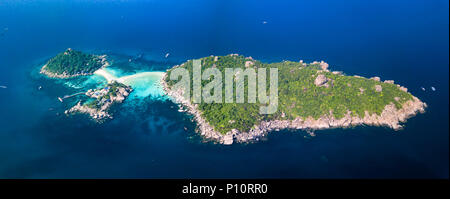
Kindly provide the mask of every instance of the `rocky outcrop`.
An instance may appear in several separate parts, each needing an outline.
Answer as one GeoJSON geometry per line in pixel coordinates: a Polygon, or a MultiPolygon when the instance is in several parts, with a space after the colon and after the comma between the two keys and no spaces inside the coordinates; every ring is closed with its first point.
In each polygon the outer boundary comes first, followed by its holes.
{"type": "Polygon", "coordinates": [[[375,88],[376,93],[377,92],[381,92],[382,90],[382,86],[380,85],[376,85],[374,86],[375,88]]]}
{"type": "Polygon", "coordinates": [[[343,128],[360,125],[385,126],[389,127],[395,130],[399,130],[403,127],[400,123],[406,122],[406,120],[419,112],[424,114],[427,105],[414,96],[413,99],[403,104],[402,108],[397,109],[393,103],[386,105],[380,116],[374,113],[370,115],[366,110],[364,118],[362,118],[352,115],[350,111],[343,117],[337,120],[332,114],[320,117],[321,118],[316,119],[309,117],[305,119],[299,117],[292,120],[285,120],[263,121],[248,132],[241,132],[235,135],[236,142],[247,142],[252,141],[256,138],[264,136],[271,131],[276,131],[282,129],[291,129],[316,130],[334,128],[343,128]]]}
{"type": "Polygon", "coordinates": [[[329,66],[329,64],[323,61],[321,61],[320,64],[321,69],[325,71],[327,71],[329,66]]]}
{"type": "Polygon", "coordinates": [[[370,78],[370,79],[380,82],[381,81],[380,77],[374,77],[370,78]]]}
{"type": "Polygon", "coordinates": [[[186,109],[186,112],[194,116],[194,120],[195,120],[198,126],[198,130],[203,137],[207,139],[211,139],[216,141],[220,143],[229,145],[233,143],[233,137],[232,132],[228,132],[228,133],[224,135],[217,131],[215,131],[213,127],[201,116],[201,112],[197,109],[198,105],[197,104],[193,104],[188,100],[183,97],[184,91],[180,89],[181,90],[170,90],[166,82],[167,74],[166,72],[160,81],[160,82],[163,87],[164,92],[169,96],[172,101],[180,106],[180,109],[186,109]]]}
{"type": "Polygon", "coordinates": [[[246,61],[245,64],[246,69],[247,68],[255,64],[254,63],[253,61],[246,61]]]}
{"type": "Polygon", "coordinates": [[[98,121],[109,118],[112,119],[112,116],[106,112],[106,108],[102,107],[101,109],[97,109],[91,108],[85,105],[82,105],[80,100],[75,106],[70,109],[65,111],[65,114],[80,113],[88,114],[90,117],[98,121]]]}
{"type": "Polygon", "coordinates": [[[396,85],[400,88],[399,89],[405,92],[408,92],[408,89],[405,87],[398,85],[396,85]]]}

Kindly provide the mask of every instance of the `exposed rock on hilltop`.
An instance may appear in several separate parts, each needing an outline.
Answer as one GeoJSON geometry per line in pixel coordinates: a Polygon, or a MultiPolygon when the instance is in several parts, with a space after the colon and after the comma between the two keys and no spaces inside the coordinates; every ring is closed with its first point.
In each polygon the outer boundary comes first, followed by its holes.
{"type": "Polygon", "coordinates": [[[314,82],[315,85],[317,86],[321,86],[328,82],[328,80],[326,76],[322,74],[321,74],[317,76],[314,82]]]}
{"type": "Polygon", "coordinates": [[[382,86],[380,85],[375,85],[375,91],[377,92],[381,92],[382,90],[382,86]]]}

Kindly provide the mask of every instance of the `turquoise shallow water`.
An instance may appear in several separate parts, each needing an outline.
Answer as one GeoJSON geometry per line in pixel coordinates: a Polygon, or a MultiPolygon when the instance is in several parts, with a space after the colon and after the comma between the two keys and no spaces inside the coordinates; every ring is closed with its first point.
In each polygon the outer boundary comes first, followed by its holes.
{"type": "Polygon", "coordinates": [[[6,85],[6,89],[0,88],[0,178],[267,178],[448,178],[449,159],[448,134],[448,73],[448,1],[379,1],[375,2],[351,1],[342,2],[329,0],[303,2],[291,1],[239,1],[213,2],[209,1],[181,2],[131,1],[114,3],[103,1],[44,1],[22,2],[8,0],[0,2],[0,28],[8,27],[8,31],[0,37],[0,85],[6,85]],[[302,131],[283,131],[269,134],[266,139],[254,144],[223,146],[203,141],[195,132],[195,124],[190,116],[179,112],[177,106],[160,95],[160,90],[153,84],[157,78],[137,78],[130,82],[137,90],[120,106],[113,107],[114,120],[99,125],[93,122],[85,115],[66,117],[62,112],[83,98],[79,95],[63,103],[58,102],[57,97],[75,93],[102,85],[106,80],[100,76],[82,77],[67,81],[46,79],[39,76],[38,70],[49,58],[69,47],[98,54],[107,54],[115,62],[109,69],[117,78],[143,72],[159,72],[188,60],[211,55],[242,54],[268,62],[287,60],[327,60],[331,69],[343,71],[350,75],[379,76],[383,79],[393,79],[429,105],[427,112],[410,119],[402,132],[380,127],[363,127],[317,131],[315,138],[302,131]],[[170,51],[170,57],[164,57],[170,51]]]}
{"type": "Polygon", "coordinates": [[[150,96],[156,98],[163,97],[164,93],[161,86],[159,82],[164,74],[164,72],[156,71],[148,72],[150,71],[139,71],[133,74],[124,74],[124,72],[116,67],[113,66],[109,68],[101,69],[103,70],[102,74],[95,74],[82,84],[87,85],[95,80],[101,79],[103,83],[113,80],[124,84],[132,87],[134,91],[130,97],[144,98],[150,96]]]}

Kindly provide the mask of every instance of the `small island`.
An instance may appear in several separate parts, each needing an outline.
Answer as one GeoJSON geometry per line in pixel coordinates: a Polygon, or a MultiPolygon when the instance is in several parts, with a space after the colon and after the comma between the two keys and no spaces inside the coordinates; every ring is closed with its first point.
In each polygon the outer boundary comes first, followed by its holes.
{"type": "Polygon", "coordinates": [[[93,55],[78,51],[73,50],[69,48],[64,52],[60,53],[51,59],[42,67],[40,72],[45,75],[52,78],[70,78],[79,76],[92,75],[96,71],[102,68],[109,66],[109,63],[106,59],[106,55],[93,55]]]}
{"type": "Polygon", "coordinates": [[[99,122],[103,121],[106,119],[112,119],[112,115],[108,112],[111,106],[116,103],[122,103],[129,95],[133,90],[131,87],[121,83],[114,81],[110,81],[104,88],[92,90],[92,89],[89,90],[84,94],[90,98],[90,99],[83,103],[80,100],[75,106],[70,109],[65,111],[65,114],[82,113],[89,114],[90,117],[99,122]]]}
{"type": "MultiPolygon", "coordinates": [[[[406,88],[396,84],[391,80],[381,81],[380,77],[366,78],[359,76],[348,76],[341,72],[328,70],[329,65],[323,61],[310,63],[286,61],[275,63],[263,63],[250,57],[246,57],[235,54],[224,56],[213,56],[201,58],[201,72],[208,68],[217,68],[223,73],[226,68],[271,68],[278,68],[278,108],[274,114],[260,114],[259,109],[263,104],[259,102],[253,103],[193,103],[193,99],[185,99],[183,89],[174,90],[173,85],[178,82],[169,79],[171,72],[176,68],[186,68],[192,75],[193,67],[193,59],[167,70],[161,81],[166,94],[183,109],[193,115],[198,125],[198,131],[206,138],[210,138],[222,144],[230,145],[234,142],[247,142],[257,139],[271,131],[278,131],[282,129],[299,129],[310,130],[334,128],[345,128],[360,125],[385,126],[398,130],[402,128],[402,123],[419,112],[423,113],[427,105],[408,92],[406,88]]],[[[211,81],[201,80],[201,84],[204,85],[211,81]]],[[[244,90],[247,90],[247,83],[244,90]]]]}
{"type": "MultiPolygon", "coordinates": [[[[109,81],[106,85],[99,89],[91,89],[86,92],[78,93],[60,98],[62,97],[57,98],[62,102],[66,99],[80,94],[88,97],[89,99],[84,102],[80,101],[70,109],[65,111],[66,115],[77,113],[83,113],[88,114],[93,119],[98,122],[101,122],[108,118],[112,119],[112,115],[109,112],[111,106],[117,103],[122,103],[134,90],[129,86],[119,82],[114,79],[109,80],[105,77],[109,81]]],[[[106,55],[93,55],[78,51],[69,48],[64,52],[60,53],[48,61],[41,69],[41,73],[51,78],[57,78],[62,79],[71,78],[79,76],[93,75],[98,70],[102,75],[102,69],[110,65],[106,59],[106,55]]]]}

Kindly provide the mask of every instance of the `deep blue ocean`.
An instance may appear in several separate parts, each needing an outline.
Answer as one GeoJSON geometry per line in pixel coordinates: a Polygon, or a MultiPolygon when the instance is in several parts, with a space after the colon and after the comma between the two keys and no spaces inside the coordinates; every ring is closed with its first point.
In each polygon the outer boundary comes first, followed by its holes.
{"type": "Polygon", "coordinates": [[[0,84],[7,88],[0,88],[0,178],[449,178],[449,2],[445,0],[398,0],[364,1],[360,0],[274,1],[206,0],[202,1],[74,0],[61,1],[57,0],[1,0],[0,5],[0,84]],[[116,56],[117,65],[141,54],[145,56],[133,65],[122,64],[122,70],[162,71],[190,59],[213,55],[237,53],[267,62],[287,60],[324,61],[330,63],[330,69],[367,77],[380,76],[382,80],[391,79],[408,88],[410,92],[428,104],[426,112],[408,120],[403,130],[396,131],[383,127],[362,127],[316,131],[316,137],[310,137],[305,131],[284,131],[270,133],[265,140],[252,144],[237,144],[225,146],[203,141],[194,131],[196,126],[186,114],[178,112],[176,105],[169,101],[151,96],[131,99],[115,110],[115,119],[99,125],[82,115],[68,117],[63,114],[68,105],[59,102],[56,97],[84,90],[78,85],[89,86],[86,79],[74,80],[70,83],[39,77],[38,70],[48,59],[68,48],[116,56]]]}

